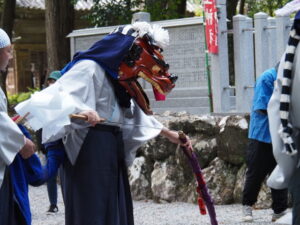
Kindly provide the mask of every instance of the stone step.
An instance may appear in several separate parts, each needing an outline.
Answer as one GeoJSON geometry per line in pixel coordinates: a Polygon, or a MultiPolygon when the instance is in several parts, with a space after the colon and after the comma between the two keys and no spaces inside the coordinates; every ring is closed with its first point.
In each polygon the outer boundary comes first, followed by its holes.
{"type": "MultiPolygon", "coordinates": [[[[167,98],[171,98],[186,97],[207,97],[208,95],[208,89],[205,87],[202,87],[198,88],[174,88],[167,96],[167,98]]],[[[152,89],[145,89],[145,91],[148,97],[150,98],[154,98],[153,91],[152,89]]]]}
{"type": "MultiPolygon", "coordinates": [[[[180,112],[185,111],[191,114],[199,115],[206,114],[210,113],[210,109],[209,104],[208,97],[202,97],[201,99],[193,98],[189,97],[191,98],[184,98],[168,99],[167,101],[163,102],[164,101],[158,102],[152,99],[150,101],[153,112],[161,114],[162,113],[166,111],[175,112],[180,112]]],[[[233,95],[231,98],[230,96],[231,111],[234,112],[235,110],[235,98],[233,95]]]]}
{"type": "Polygon", "coordinates": [[[161,114],[167,111],[174,112],[182,112],[184,111],[189,113],[195,115],[209,114],[210,112],[210,111],[209,107],[174,107],[172,108],[168,107],[164,107],[160,108],[152,108],[153,112],[159,114],[161,114]]]}
{"type": "MultiPolygon", "coordinates": [[[[200,88],[188,88],[190,89],[182,88],[174,89],[167,97],[166,101],[155,101],[152,89],[146,89],[145,91],[150,101],[150,106],[155,113],[162,113],[166,111],[175,112],[180,112],[185,111],[191,114],[199,115],[204,114],[210,113],[209,101],[208,94],[208,89],[204,87],[200,88]]],[[[230,96],[230,110],[235,112],[235,96],[230,96]]]]}
{"type": "Polygon", "coordinates": [[[185,98],[167,98],[167,100],[165,101],[155,101],[154,99],[150,99],[150,106],[154,108],[168,107],[172,108],[177,107],[209,107],[209,102],[208,97],[187,97],[185,98]]]}

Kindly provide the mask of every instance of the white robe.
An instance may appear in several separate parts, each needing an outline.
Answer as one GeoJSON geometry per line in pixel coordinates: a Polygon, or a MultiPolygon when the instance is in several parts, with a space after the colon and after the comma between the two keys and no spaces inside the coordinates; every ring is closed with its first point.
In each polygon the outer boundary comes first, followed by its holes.
{"type": "MultiPolygon", "coordinates": [[[[52,90],[59,90],[54,95],[61,93],[71,101],[74,107],[71,111],[65,110],[69,107],[62,104],[60,110],[70,113],[78,113],[84,110],[94,110],[98,112],[99,116],[107,120],[104,124],[122,127],[124,141],[127,165],[130,165],[134,159],[137,148],[150,139],[158,135],[164,126],[152,116],[145,115],[143,111],[132,100],[132,105],[130,109],[124,109],[119,106],[115,97],[114,90],[103,69],[95,62],[91,60],[82,60],[78,62],[54,84],[40,92],[37,96],[52,90]]],[[[79,120],[72,120],[71,123],[57,126],[59,123],[54,121],[60,121],[60,114],[56,115],[54,110],[49,109],[44,111],[46,116],[43,119],[43,135],[43,142],[47,142],[63,138],[66,152],[72,164],[75,163],[84,140],[87,134],[89,124],[79,120]]],[[[29,103],[29,101],[16,108],[17,112],[21,107],[23,112],[33,110],[38,111],[41,104],[29,103]]],[[[60,99],[56,95],[53,99],[60,99]]],[[[66,119],[66,114],[62,116],[66,119]]],[[[39,124],[41,120],[36,123],[39,124]]]]}
{"type": "Polygon", "coordinates": [[[24,146],[25,142],[24,136],[18,127],[7,114],[7,101],[5,95],[0,87],[0,144],[0,189],[1,187],[3,182],[5,170],[6,166],[10,165],[13,161],[16,155],[20,149],[24,146]]]}
{"type": "MultiPolygon", "coordinates": [[[[268,186],[275,189],[280,189],[287,188],[291,178],[297,166],[299,160],[297,155],[290,156],[282,152],[284,148],[283,142],[278,132],[281,124],[280,117],[280,97],[282,88],[283,70],[284,61],[285,53],[281,60],[278,71],[277,80],[275,81],[274,90],[271,98],[268,105],[268,109],[269,125],[271,136],[273,148],[273,153],[278,165],[277,165],[267,181],[268,186]]],[[[300,100],[299,102],[300,90],[299,86],[300,84],[300,50],[299,46],[296,50],[292,71],[291,99],[289,115],[289,119],[294,129],[294,135],[299,134],[300,124],[300,100]]],[[[297,145],[299,156],[300,147],[299,142],[297,145]]]]}

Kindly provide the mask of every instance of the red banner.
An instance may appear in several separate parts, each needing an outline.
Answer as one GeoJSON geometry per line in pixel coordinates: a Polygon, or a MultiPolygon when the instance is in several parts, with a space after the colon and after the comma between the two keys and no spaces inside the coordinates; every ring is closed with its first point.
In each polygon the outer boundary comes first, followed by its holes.
{"type": "Polygon", "coordinates": [[[217,9],[215,0],[203,0],[204,11],[205,15],[205,19],[206,29],[205,28],[206,36],[206,40],[208,51],[215,54],[218,53],[218,26],[217,9]]]}

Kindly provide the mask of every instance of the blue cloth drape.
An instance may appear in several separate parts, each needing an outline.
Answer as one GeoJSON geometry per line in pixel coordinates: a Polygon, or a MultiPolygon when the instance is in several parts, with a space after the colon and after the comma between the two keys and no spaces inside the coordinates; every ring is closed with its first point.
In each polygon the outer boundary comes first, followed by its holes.
{"type": "Polygon", "coordinates": [[[106,36],[102,39],[93,44],[87,51],[78,52],[74,55],[73,60],[64,67],[61,71],[62,75],[69,70],[74,64],[83,59],[88,59],[93,60],[99,64],[109,75],[117,80],[119,67],[124,57],[127,53],[132,45],[134,41],[134,37],[129,35],[125,35],[119,32],[113,33],[106,36]]]}
{"type": "MultiPolygon", "coordinates": [[[[27,224],[30,225],[31,223],[31,216],[29,199],[28,194],[28,184],[35,186],[38,186],[46,182],[48,178],[56,175],[57,171],[65,156],[63,144],[59,142],[53,142],[49,148],[47,164],[43,167],[37,155],[33,155],[27,159],[23,159],[20,154],[17,154],[13,162],[9,167],[10,171],[12,184],[13,186],[14,198],[19,207],[21,212],[25,219],[27,224]]],[[[19,126],[23,133],[27,138],[31,139],[30,135],[26,128],[21,125],[19,126]]]]}

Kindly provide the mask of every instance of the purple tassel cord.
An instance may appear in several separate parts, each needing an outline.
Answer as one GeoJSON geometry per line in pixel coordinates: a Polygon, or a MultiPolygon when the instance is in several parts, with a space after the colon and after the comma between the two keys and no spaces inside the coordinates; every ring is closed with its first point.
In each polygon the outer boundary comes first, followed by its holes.
{"type": "MultiPolygon", "coordinates": [[[[181,146],[181,148],[188,159],[191,165],[191,166],[196,178],[198,186],[197,189],[198,195],[198,203],[201,215],[205,215],[206,213],[206,208],[207,208],[209,216],[210,216],[211,225],[218,225],[217,219],[216,218],[216,214],[213,202],[211,196],[209,195],[207,187],[202,175],[202,172],[198,162],[197,157],[193,150],[185,147],[181,146]]],[[[186,135],[181,131],[178,132],[178,133],[180,141],[185,144],[187,141],[186,135]]]]}

